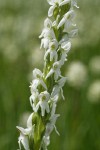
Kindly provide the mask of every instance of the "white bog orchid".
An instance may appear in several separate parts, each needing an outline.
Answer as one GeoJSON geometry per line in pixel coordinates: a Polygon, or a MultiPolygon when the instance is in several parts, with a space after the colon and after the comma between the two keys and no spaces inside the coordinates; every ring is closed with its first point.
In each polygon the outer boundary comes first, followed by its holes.
{"type": "Polygon", "coordinates": [[[20,135],[18,139],[19,149],[22,150],[22,144],[24,148],[26,150],[30,150],[29,145],[28,136],[24,135],[23,135],[21,132],[20,135]]]}
{"type": "Polygon", "coordinates": [[[38,86],[40,86],[40,85],[45,89],[47,89],[47,87],[43,80],[41,79],[37,79],[39,78],[35,79],[34,79],[31,84],[30,86],[31,90],[31,93],[38,92],[38,86]]]}
{"type": "Polygon", "coordinates": [[[38,98],[39,93],[37,92],[33,92],[31,96],[30,97],[30,103],[34,112],[36,112],[36,105],[38,98]]]}
{"type": "Polygon", "coordinates": [[[60,115],[58,114],[53,114],[55,115],[51,116],[49,122],[47,123],[45,135],[48,136],[50,135],[53,130],[54,128],[56,132],[59,136],[59,132],[57,130],[56,126],[55,126],[57,119],[60,115]]]}
{"type": "Polygon", "coordinates": [[[50,61],[53,61],[54,58],[54,61],[57,61],[58,55],[57,56],[57,51],[48,49],[45,54],[44,57],[45,62],[46,60],[48,55],[50,54],[50,61]]]}
{"type": "Polygon", "coordinates": [[[67,53],[70,51],[71,47],[71,42],[69,41],[67,42],[63,42],[61,45],[61,53],[60,64],[63,65],[64,65],[64,62],[67,61],[67,53]]]}
{"type": "Polygon", "coordinates": [[[43,38],[41,41],[40,50],[41,48],[48,49],[49,42],[50,42],[49,38],[43,38]]]}
{"type": "Polygon", "coordinates": [[[39,37],[40,38],[42,38],[41,43],[40,49],[41,47],[42,49],[42,47],[46,49],[50,48],[49,47],[49,43],[54,39],[56,39],[55,33],[54,33],[53,29],[49,30],[51,29],[44,29],[44,30],[39,37]]]}
{"type": "Polygon", "coordinates": [[[67,54],[70,50],[71,48],[71,42],[69,41],[65,42],[64,41],[61,45],[61,48],[66,51],[67,54]]]}
{"type": "Polygon", "coordinates": [[[47,33],[45,32],[48,32],[48,30],[50,30],[52,26],[52,21],[48,18],[46,18],[44,22],[44,29],[42,31],[41,36],[40,34],[39,38],[45,37],[43,36],[47,33]]]}
{"type": "Polygon", "coordinates": [[[57,61],[58,56],[57,51],[58,43],[56,39],[55,39],[51,41],[49,45],[49,48],[46,52],[44,56],[44,59],[45,61],[48,55],[49,53],[50,55],[50,61],[53,61],[54,58],[54,61],[57,61]]]}
{"type": "Polygon", "coordinates": [[[54,74],[54,78],[56,82],[57,80],[61,75],[61,71],[60,70],[61,66],[60,61],[58,61],[53,64],[53,68],[51,68],[51,69],[48,74],[47,73],[46,79],[52,75],[53,74],[54,74]]]}
{"type": "Polygon", "coordinates": [[[52,91],[51,96],[52,97],[56,96],[60,91],[61,93],[61,95],[63,99],[65,99],[63,93],[62,87],[63,87],[65,83],[67,78],[66,77],[62,77],[62,78],[58,80],[56,85],[54,87],[52,91]]]}
{"type": "Polygon", "coordinates": [[[33,79],[42,78],[43,74],[39,69],[35,68],[33,71],[33,79]]]}
{"type": "Polygon", "coordinates": [[[50,112],[49,105],[48,100],[49,102],[50,96],[50,94],[46,91],[42,92],[41,92],[39,96],[39,101],[36,106],[36,108],[37,112],[40,106],[41,110],[41,115],[44,116],[45,114],[45,110],[48,114],[50,112]]]}

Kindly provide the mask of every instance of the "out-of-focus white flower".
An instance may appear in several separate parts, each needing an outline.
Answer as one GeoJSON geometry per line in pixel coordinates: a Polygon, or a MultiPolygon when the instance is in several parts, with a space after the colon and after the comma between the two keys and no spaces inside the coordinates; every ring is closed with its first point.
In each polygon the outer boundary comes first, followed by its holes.
{"type": "Polygon", "coordinates": [[[100,80],[97,80],[93,82],[90,86],[88,90],[87,97],[88,95],[88,99],[90,102],[97,103],[95,102],[100,102],[100,80]]]}
{"type": "Polygon", "coordinates": [[[82,62],[72,62],[69,66],[67,71],[66,74],[68,77],[68,82],[71,86],[75,87],[79,87],[83,86],[87,78],[87,70],[85,66],[82,62]]]}
{"type": "Polygon", "coordinates": [[[52,75],[54,72],[54,76],[55,82],[58,78],[59,77],[61,76],[61,71],[60,70],[61,66],[60,61],[58,61],[53,64],[53,68],[51,68],[51,69],[48,74],[47,73],[46,79],[52,75]]]}
{"type": "Polygon", "coordinates": [[[93,72],[95,74],[99,75],[100,73],[100,56],[97,56],[93,57],[90,61],[89,65],[91,72],[93,72]]]}
{"type": "Polygon", "coordinates": [[[45,110],[48,114],[50,111],[48,102],[50,98],[50,94],[46,91],[42,92],[41,92],[39,96],[39,101],[36,106],[36,108],[37,112],[40,106],[41,108],[41,115],[44,116],[45,114],[45,110]]]}

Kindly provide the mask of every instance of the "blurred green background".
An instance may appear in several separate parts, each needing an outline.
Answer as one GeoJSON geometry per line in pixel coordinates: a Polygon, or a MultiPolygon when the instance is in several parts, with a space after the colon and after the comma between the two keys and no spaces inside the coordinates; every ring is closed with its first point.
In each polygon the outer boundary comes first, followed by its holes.
{"type": "MultiPolygon", "coordinates": [[[[63,75],[67,75],[68,79],[66,84],[64,88],[64,92],[66,99],[65,101],[59,101],[57,111],[61,115],[57,122],[57,127],[60,133],[59,137],[54,131],[51,137],[51,143],[48,149],[51,150],[100,150],[100,0],[82,0],[78,2],[80,9],[76,10],[77,14],[76,21],[78,25],[79,30],[79,34],[77,38],[73,40],[73,46],[68,56],[68,60],[63,68],[63,75]]],[[[18,134],[16,129],[16,125],[21,125],[25,126],[26,119],[29,114],[32,110],[29,101],[30,91],[29,87],[32,77],[32,70],[36,67],[42,70],[43,66],[43,57],[44,51],[39,49],[40,41],[38,37],[43,27],[43,22],[47,15],[48,5],[46,0],[0,0],[0,150],[15,150],[18,148],[17,137],[18,139],[18,134]]]]}

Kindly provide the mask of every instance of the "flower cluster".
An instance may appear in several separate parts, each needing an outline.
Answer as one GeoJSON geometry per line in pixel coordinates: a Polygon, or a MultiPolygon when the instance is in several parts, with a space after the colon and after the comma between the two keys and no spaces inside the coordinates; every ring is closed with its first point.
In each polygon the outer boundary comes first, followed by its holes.
{"type": "Polygon", "coordinates": [[[42,150],[40,149],[46,150],[50,142],[50,135],[54,128],[58,135],[59,134],[56,128],[55,124],[57,119],[60,115],[56,113],[56,108],[59,97],[61,95],[64,100],[63,91],[63,89],[62,89],[66,81],[66,77],[62,76],[61,72],[61,68],[64,64],[67,59],[67,55],[71,48],[71,41],[70,39],[77,35],[77,30],[76,25],[74,22],[75,14],[73,8],[74,6],[78,8],[76,1],[74,0],[47,0],[50,5],[50,7],[48,13],[48,18],[45,19],[44,24],[44,28],[39,38],[41,38],[41,48],[45,48],[44,63],[44,69],[42,73],[39,69],[34,69],[33,72],[33,80],[30,87],[31,89],[30,103],[32,107],[34,113],[32,113],[27,124],[27,128],[26,129],[20,128],[22,127],[17,127],[20,132],[19,143],[20,150],[22,147],[26,150],[42,150]]]}

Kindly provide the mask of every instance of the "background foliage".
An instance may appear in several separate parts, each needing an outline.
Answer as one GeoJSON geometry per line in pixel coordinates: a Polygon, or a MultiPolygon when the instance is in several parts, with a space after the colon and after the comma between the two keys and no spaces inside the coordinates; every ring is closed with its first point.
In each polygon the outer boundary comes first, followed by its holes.
{"type": "MultiPolygon", "coordinates": [[[[45,17],[47,17],[48,4],[47,4],[46,0],[0,0],[0,150],[14,150],[18,148],[17,140],[18,134],[15,127],[19,124],[25,126],[25,121],[30,112],[32,111],[29,102],[30,91],[29,86],[31,81],[32,75],[32,70],[36,67],[42,70],[43,64],[43,57],[44,51],[39,49],[40,41],[38,37],[43,27],[43,21],[45,17]]],[[[77,16],[76,21],[78,25],[79,31],[79,36],[73,40],[73,46],[71,52],[69,53],[68,60],[63,68],[63,74],[67,74],[71,64],[77,61],[83,65],[84,65],[83,73],[79,72],[76,76],[77,80],[75,79],[67,81],[67,82],[64,88],[64,92],[66,99],[65,101],[59,101],[57,112],[61,114],[61,117],[58,119],[57,126],[61,136],[56,135],[56,133],[53,133],[51,139],[51,145],[49,146],[49,150],[100,150],[100,14],[100,0],[84,0],[79,2],[80,9],[77,12],[77,16]],[[91,87],[95,82],[99,85],[94,87],[91,87]],[[85,76],[83,75],[85,71],[85,76]]],[[[75,73],[73,70],[73,78],[75,77],[75,73]]]]}

